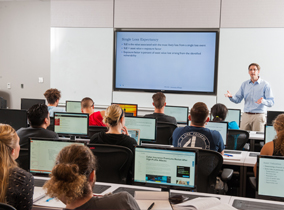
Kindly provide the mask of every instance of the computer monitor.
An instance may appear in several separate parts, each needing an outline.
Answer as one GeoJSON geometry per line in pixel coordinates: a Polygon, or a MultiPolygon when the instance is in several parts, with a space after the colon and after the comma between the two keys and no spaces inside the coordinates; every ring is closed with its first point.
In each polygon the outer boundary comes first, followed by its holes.
{"type": "Polygon", "coordinates": [[[138,185],[144,185],[169,189],[184,189],[191,190],[196,188],[197,166],[197,150],[188,148],[159,148],[140,146],[136,146],[135,149],[134,174],[134,183],[138,185]]]}
{"type": "Polygon", "coordinates": [[[176,106],[167,106],[169,105],[165,106],[164,110],[164,114],[175,117],[177,121],[178,124],[188,124],[188,115],[189,109],[188,107],[176,106]]]}
{"type": "Polygon", "coordinates": [[[241,114],[241,109],[228,109],[228,111],[225,121],[228,122],[236,121],[236,122],[240,128],[241,114]]]}
{"type": "Polygon", "coordinates": [[[140,139],[141,141],[154,142],[156,139],[156,120],[155,118],[145,117],[125,117],[125,126],[129,129],[140,129],[140,139]]]}
{"type": "Polygon", "coordinates": [[[27,110],[31,107],[36,104],[45,104],[45,99],[33,99],[25,98],[21,98],[21,109],[23,110],[27,110]]]}
{"type": "Polygon", "coordinates": [[[59,152],[65,147],[75,143],[84,145],[84,143],[82,142],[71,140],[54,139],[34,138],[30,138],[29,149],[29,171],[34,174],[50,174],[55,164],[55,160],[59,152]]]}
{"type": "Polygon", "coordinates": [[[22,127],[27,127],[27,111],[25,110],[7,109],[0,109],[0,123],[4,124],[8,124],[10,125],[16,130],[20,129],[22,127]]]}
{"type": "Polygon", "coordinates": [[[0,109],[7,109],[7,100],[6,100],[2,97],[0,97],[0,109]]]}
{"type": "Polygon", "coordinates": [[[66,112],[81,113],[82,113],[81,110],[81,102],[79,101],[66,101],[66,112]]]}
{"type": "Polygon", "coordinates": [[[124,111],[125,112],[125,116],[137,116],[138,106],[138,104],[131,104],[117,103],[113,103],[111,104],[116,104],[120,106],[124,111]]]}
{"type": "Polygon", "coordinates": [[[88,136],[89,120],[89,115],[84,113],[75,113],[59,112],[55,112],[54,115],[54,132],[58,133],[60,135],[64,135],[69,136],[73,139],[77,136],[88,136]]]}
{"type": "Polygon", "coordinates": [[[205,124],[205,128],[207,128],[211,130],[215,130],[219,132],[221,135],[223,139],[224,143],[225,146],[226,144],[227,139],[228,127],[228,123],[226,122],[213,122],[209,121],[211,122],[207,122],[207,124],[205,124]]]}
{"type": "Polygon", "coordinates": [[[137,145],[140,145],[141,144],[140,139],[140,129],[128,129],[128,132],[129,136],[135,139],[137,143],[137,145]]]}
{"type": "Polygon", "coordinates": [[[257,198],[265,199],[278,200],[284,201],[284,190],[283,192],[284,181],[283,176],[284,178],[284,157],[276,156],[260,156],[260,154],[257,158],[257,198]]]}
{"type": "Polygon", "coordinates": [[[267,120],[266,124],[268,125],[272,125],[273,121],[273,119],[274,121],[279,114],[284,114],[284,111],[267,111],[267,120]]]}
{"type": "Polygon", "coordinates": [[[266,123],[264,131],[264,136],[265,144],[275,139],[277,134],[273,126],[274,125],[267,125],[266,123]]]}

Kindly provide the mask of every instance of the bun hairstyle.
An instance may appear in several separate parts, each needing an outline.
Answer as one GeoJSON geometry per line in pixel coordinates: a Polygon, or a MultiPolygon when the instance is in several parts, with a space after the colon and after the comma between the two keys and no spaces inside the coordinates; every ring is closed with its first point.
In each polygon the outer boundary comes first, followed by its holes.
{"type": "Polygon", "coordinates": [[[218,103],[214,105],[211,109],[211,114],[213,119],[211,120],[214,122],[223,122],[226,118],[228,110],[226,106],[224,104],[218,103]]]}
{"type": "Polygon", "coordinates": [[[17,167],[17,163],[16,162],[13,158],[12,156],[12,152],[13,148],[16,148],[17,140],[17,136],[16,132],[10,125],[4,124],[0,124],[0,202],[5,203],[6,201],[6,193],[8,185],[10,169],[17,167]]]}
{"type": "Polygon", "coordinates": [[[275,130],[279,132],[278,133],[276,139],[276,143],[275,148],[278,154],[279,152],[283,157],[284,155],[284,114],[279,114],[281,115],[278,115],[276,119],[273,121],[273,125],[275,130]]]}
{"type": "Polygon", "coordinates": [[[107,124],[111,127],[113,127],[117,125],[119,121],[122,117],[124,113],[122,109],[119,105],[115,104],[114,104],[110,106],[106,109],[104,119],[103,117],[103,121],[106,125],[107,124]]]}
{"type": "Polygon", "coordinates": [[[90,149],[85,146],[78,144],[73,144],[66,147],[61,150],[56,159],[56,164],[52,170],[51,175],[51,179],[44,184],[43,188],[47,190],[47,194],[51,197],[64,198],[68,204],[69,203],[74,200],[82,198],[91,193],[92,189],[90,189],[89,177],[93,170],[96,170],[96,159],[90,149]]]}

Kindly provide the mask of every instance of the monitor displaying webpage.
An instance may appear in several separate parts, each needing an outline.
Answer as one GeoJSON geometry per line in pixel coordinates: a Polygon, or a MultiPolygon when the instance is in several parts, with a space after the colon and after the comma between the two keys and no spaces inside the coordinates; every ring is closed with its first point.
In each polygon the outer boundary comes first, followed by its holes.
{"type": "MultiPolygon", "coordinates": [[[[30,140],[30,172],[35,173],[42,173],[47,174],[51,173],[52,169],[53,168],[55,164],[55,160],[59,152],[65,147],[75,143],[76,142],[66,142],[59,140],[39,140],[34,139],[30,140]]],[[[80,144],[84,145],[84,143],[77,143],[80,144]]]]}
{"type": "Polygon", "coordinates": [[[260,157],[259,160],[259,168],[258,172],[259,176],[258,183],[258,194],[261,195],[268,196],[283,197],[284,199],[284,192],[283,188],[284,184],[284,178],[283,180],[284,174],[284,159],[282,158],[274,158],[260,157]]]}
{"type": "Polygon", "coordinates": [[[66,112],[68,112],[81,113],[81,102],[79,101],[66,101],[66,112]]]}
{"type": "Polygon", "coordinates": [[[266,125],[265,128],[265,144],[275,139],[277,134],[273,126],[274,125],[266,125]]]}
{"type": "MultiPolygon", "coordinates": [[[[137,109],[138,105],[136,104],[116,104],[118,105],[122,108],[125,113],[125,116],[137,116],[137,109]]],[[[117,103],[113,103],[111,104],[115,104],[117,103]]]]}
{"type": "Polygon", "coordinates": [[[186,151],[180,151],[163,149],[147,148],[137,148],[136,146],[135,151],[134,178],[135,182],[174,186],[194,188],[195,184],[196,156],[196,152],[186,151]]]}
{"type": "Polygon", "coordinates": [[[87,135],[88,133],[88,128],[89,124],[88,119],[88,114],[70,113],[55,113],[54,116],[54,132],[61,134],[80,135],[87,135]]]}
{"type": "Polygon", "coordinates": [[[239,127],[240,122],[241,110],[238,110],[228,109],[228,112],[225,120],[226,122],[230,122],[235,121],[238,125],[239,127]]]}
{"type": "Polygon", "coordinates": [[[207,122],[207,124],[205,124],[205,128],[207,128],[211,130],[215,130],[219,132],[221,134],[224,144],[226,144],[227,137],[228,125],[226,122],[207,122]]]}
{"type": "Polygon", "coordinates": [[[188,107],[184,107],[170,106],[165,106],[164,110],[164,114],[175,117],[176,120],[178,124],[187,124],[188,120],[188,107]]]}
{"type": "Polygon", "coordinates": [[[156,119],[154,118],[135,117],[125,117],[125,125],[127,128],[128,129],[140,129],[140,139],[146,141],[155,141],[156,135],[156,119]]]}

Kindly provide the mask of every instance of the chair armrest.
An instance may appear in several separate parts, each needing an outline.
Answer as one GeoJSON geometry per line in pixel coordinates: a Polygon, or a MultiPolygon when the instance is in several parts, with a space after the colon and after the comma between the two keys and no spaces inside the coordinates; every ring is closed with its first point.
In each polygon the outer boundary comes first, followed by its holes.
{"type": "Polygon", "coordinates": [[[254,190],[256,190],[256,178],[254,177],[249,177],[249,179],[250,183],[254,190]]]}
{"type": "Polygon", "coordinates": [[[234,170],[233,172],[233,169],[230,169],[226,168],[224,169],[223,170],[221,176],[222,181],[227,182],[232,178],[234,170]]]}

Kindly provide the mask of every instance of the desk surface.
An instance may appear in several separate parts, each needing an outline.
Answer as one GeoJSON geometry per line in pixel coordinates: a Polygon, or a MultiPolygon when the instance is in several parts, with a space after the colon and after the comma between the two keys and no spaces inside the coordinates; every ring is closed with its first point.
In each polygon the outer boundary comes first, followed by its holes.
{"type": "Polygon", "coordinates": [[[249,139],[260,140],[264,140],[264,133],[258,133],[255,131],[250,131],[249,134],[249,139]]]}
{"type": "Polygon", "coordinates": [[[255,164],[257,160],[257,156],[258,154],[259,156],[260,152],[247,152],[247,154],[244,161],[244,166],[249,167],[254,167],[255,164]]]}
{"type": "Polygon", "coordinates": [[[224,154],[228,154],[233,156],[228,157],[224,155],[223,158],[223,164],[226,165],[232,165],[243,166],[244,162],[248,152],[246,151],[230,150],[226,150],[225,149],[224,154]]]}
{"type": "Polygon", "coordinates": [[[231,205],[236,208],[244,210],[275,210],[284,209],[284,202],[282,202],[266,200],[259,199],[249,198],[238,197],[232,196],[230,200],[229,205],[231,205]]]}

